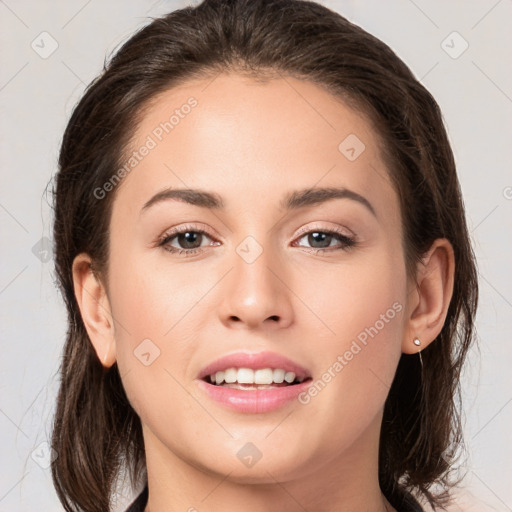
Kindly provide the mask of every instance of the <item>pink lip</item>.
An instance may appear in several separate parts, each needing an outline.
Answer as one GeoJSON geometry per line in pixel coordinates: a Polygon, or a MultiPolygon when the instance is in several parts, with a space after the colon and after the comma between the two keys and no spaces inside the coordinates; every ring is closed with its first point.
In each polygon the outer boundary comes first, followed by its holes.
{"type": "Polygon", "coordinates": [[[267,351],[258,353],[245,353],[239,352],[225,356],[216,360],[201,370],[197,378],[201,380],[218,371],[222,371],[232,367],[239,368],[262,369],[267,368],[278,369],[282,369],[288,372],[294,372],[298,379],[305,379],[312,376],[306,369],[282,355],[272,352],[267,351]]]}
{"type": "Polygon", "coordinates": [[[282,407],[297,399],[298,395],[306,390],[312,384],[312,379],[307,379],[301,383],[284,387],[280,387],[264,389],[242,390],[213,385],[201,380],[195,381],[201,390],[209,397],[229,409],[244,413],[263,413],[273,411],[282,407]]]}

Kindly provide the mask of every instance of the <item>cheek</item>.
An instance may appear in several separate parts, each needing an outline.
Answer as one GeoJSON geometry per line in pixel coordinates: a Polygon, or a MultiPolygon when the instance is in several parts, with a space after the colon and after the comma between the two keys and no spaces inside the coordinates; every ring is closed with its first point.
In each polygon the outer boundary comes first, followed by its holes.
{"type": "Polygon", "coordinates": [[[405,267],[403,260],[397,257],[390,251],[381,250],[369,254],[355,255],[342,264],[313,268],[296,274],[294,288],[304,300],[309,309],[315,315],[304,315],[308,322],[312,327],[316,318],[316,326],[322,335],[323,343],[327,344],[332,350],[343,349],[346,343],[358,338],[363,342],[369,330],[383,342],[392,341],[403,325],[403,311],[407,294],[405,267]],[[305,274],[311,278],[304,279],[305,274]],[[377,328],[378,334],[373,331],[377,328]]]}
{"type": "MultiPolygon", "coordinates": [[[[143,255],[133,255],[130,259],[126,259],[111,272],[111,280],[112,311],[116,320],[126,328],[116,329],[116,340],[122,344],[128,337],[132,344],[149,337],[157,343],[167,343],[169,339],[175,339],[177,333],[183,335],[183,330],[191,327],[189,314],[191,310],[201,309],[200,299],[215,282],[213,273],[203,269],[198,273],[191,268],[185,271],[182,266],[170,265],[164,254],[156,266],[153,261],[145,260],[143,255]]],[[[197,328],[197,322],[192,325],[197,328]]]]}
{"type": "Polygon", "coordinates": [[[132,406],[144,424],[154,427],[164,427],[178,437],[185,435],[182,422],[172,422],[172,413],[179,411],[187,417],[188,435],[199,436],[199,427],[204,419],[201,415],[201,411],[194,407],[189,395],[184,389],[184,375],[194,350],[190,340],[195,338],[198,329],[196,308],[191,308],[197,301],[199,290],[184,286],[185,278],[168,274],[153,268],[142,272],[135,265],[124,267],[111,274],[113,313],[116,319],[116,358],[125,391],[132,406]]]}
{"type": "Polygon", "coordinates": [[[310,334],[303,338],[312,338],[316,330],[323,335],[316,336],[315,347],[319,348],[310,355],[315,358],[314,366],[319,370],[319,383],[303,399],[312,406],[313,414],[319,414],[336,422],[345,414],[357,414],[362,422],[367,421],[382,407],[392,382],[400,356],[404,325],[405,302],[407,297],[405,266],[403,260],[395,256],[392,251],[383,250],[368,257],[354,258],[350,264],[340,266],[308,282],[303,281],[299,293],[308,298],[311,309],[318,313],[318,319],[311,316],[303,327],[310,334]],[[335,409],[331,409],[333,403],[340,404],[335,409]]]}
{"type": "MultiPolygon", "coordinates": [[[[192,269],[193,265],[188,266],[186,273],[180,265],[170,265],[164,254],[157,265],[147,265],[143,255],[132,254],[130,258],[118,259],[119,264],[112,268],[110,276],[111,303],[115,326],[116,352],[117,363],[129,398],[136,411],[143,417],[146,407],[148,414],[155,415],[155,409],[148,406],[173,396],[172,403],[166,404],[164,408],[185,410],[191,406],[180,385],[189,374],[188,365],[197,350],[194,340],[205,338],[206,324],[211,318],[212,304],[203,299],[219,280],[214,269],[197,271],[192,269]]],[[[116,253],[112,251],[113,262],[116,253]]]]}

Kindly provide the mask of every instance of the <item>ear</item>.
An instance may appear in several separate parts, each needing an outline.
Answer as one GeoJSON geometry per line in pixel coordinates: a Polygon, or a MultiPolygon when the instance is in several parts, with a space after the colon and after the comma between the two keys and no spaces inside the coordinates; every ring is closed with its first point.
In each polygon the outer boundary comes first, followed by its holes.
{"type": "Polygon", "coordinates": [[[453,292],[455,264],[453,248],[450,242],[445,238],[435,240],[430,249],[418,265],[416,275],[416,282],[412,284],[412,288],[409,293],[408,308],[408,319],[402,343],[402,352],[409,354],[415,353],[422,350],[432,342],[440,333],[444,324],[453,292]],[[417,347],[413,342],[415,338],[419,339],[421,344],[417,347]]]}
{"type": "Polygon", "coordinates": [[[103,366],[107,368],[111,367],[116,359],[114,328],[109,301],[104,286],[91,268],[91,259],[89,255],[82,253],[75,257],[72,268],[75,295],[85,327],[99,359],[103,366]]]}

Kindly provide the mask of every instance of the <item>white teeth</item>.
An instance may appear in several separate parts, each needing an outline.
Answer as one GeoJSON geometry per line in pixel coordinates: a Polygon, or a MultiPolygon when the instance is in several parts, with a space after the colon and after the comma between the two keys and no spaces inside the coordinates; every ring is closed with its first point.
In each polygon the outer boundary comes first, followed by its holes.
{"type": "Polygon", "coordinates": [[[254,372],[254,383],[262,385],[267,384],[271,384],[273,381],[273,373],[272,369],[268,368],[264,369],[259,369],[254,372]]]}
{"type": "MultiPolygon", "coordinates": [[[[228,368],[223,371],[219,371],[210,375],[210,382],[219,385],[224,383],[254,384],[259,385],[269,385],[273,383],[279,384],[285,381],[290,384],[294,382],[296,377],[295,372],[287,372],[282,369],[273,369],[269,368],[253,370],[248,368],[228,368]]],[[[305,378],[299,378],[298,381],[302,382],[305,378]]]]}
{"type": "Polygon", "coordinates": [[[273,373],[273,381],[276,383],[281,383],[284,381],[285,371],[281,369],[275,369],[273,373]]]}
{"type": "Polygon", "coordinates": [[[224,379],[226,383],[232,383],[236,382],[237,378],[237,370],[234,368],[230,368],[224,371],[224,379]]]}
{"type": "Polygon", "coordinates": [[[215,375],[215,380],[217,385],[221,384],[224,380],[224,372],[222,371],[218,371],[215,375]]]}
{"type": "Polygon", "coordinates": [[[286,372],[285,377],[284,375],[284,380],[289,383],[292,383],[295,379],[295,373],[291,372],[286,372]]]}
{"type": "Polygon", "coordinates": [[[254,370],[246,368],[240,368],[239,370],[238,368],[237,382],[241,384],[250,384],[254,383],[254,370]]]}

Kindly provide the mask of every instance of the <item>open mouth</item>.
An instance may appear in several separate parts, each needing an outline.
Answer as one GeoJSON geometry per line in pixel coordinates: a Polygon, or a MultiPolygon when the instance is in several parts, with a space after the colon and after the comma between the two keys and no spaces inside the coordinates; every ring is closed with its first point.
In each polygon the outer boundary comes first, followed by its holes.
{"type": "Polygon", "coordinates": [[[209,398],[215,401],[225,408],[246,414],[261,414],[274,411],[287,406],[293,407],[298,395],[309,387],[313,379],[311,373],[304,367],[279,354],[268,352],[264,353],[249,355],[245,353],[234,354],[220,359],[205,367],[197,377],[199,388],[203,390],[209,398]]]}
{"type": "Polygon", "coordinates": [[[269,389],[294,386],[311,380],[311,377],[305,377],[297,376],[292,372],[287,372],[281,369],[275,369],[267,368],[256,370],[245,368],[230,368],[223,371],[219,371],[210,375],[205,376],[201,379],[208,384],[219,387],[223,387],[242,390],[248,390],[269,389]]]}

